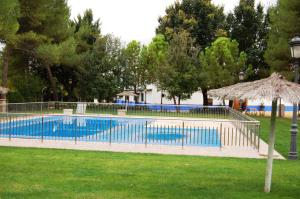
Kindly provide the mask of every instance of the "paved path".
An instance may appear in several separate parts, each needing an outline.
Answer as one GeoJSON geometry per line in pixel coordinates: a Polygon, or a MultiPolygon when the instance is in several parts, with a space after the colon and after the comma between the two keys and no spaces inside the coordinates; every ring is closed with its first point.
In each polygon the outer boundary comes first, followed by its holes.
{"type": "MultiPolygon", "coordinates": [[[[267,144],[261,140],[259,152],[253,148],[225,147],[221,148],[213,147],[201,147],[185,146],[182,148],[177,146],[161,145],[147,145],[147,147],[142,144],[130,144],[112,143],[110,146],[109,143],[97,142],[77,142],[75,145],[74,141],[50,140],[45,140],[42,143],[41,140],[12,138],[10,142],[8,138],[0,138],[0,146],[23,147],[43,148],[64,149],[84,150],[99,151],[125,152],[142,153],[166,154],[183,155],[205,156],[222,157],[250,158],[262,159],[266,158],[267,152],[267,144]]],[[[278,152],[274,151],[274,159],[285,159],[278,152]]]]}

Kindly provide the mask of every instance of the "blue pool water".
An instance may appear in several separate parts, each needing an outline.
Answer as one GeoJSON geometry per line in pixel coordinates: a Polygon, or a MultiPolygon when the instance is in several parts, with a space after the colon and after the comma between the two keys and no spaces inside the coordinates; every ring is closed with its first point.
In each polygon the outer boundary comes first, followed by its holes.
{"type": "Polygon", "coordinates": [[[45,139],[70,140],[81,141],[94,141],[118,143],[152,144],[185,145],[219,147],[220,143],[219,134],[216,129],[194,128],[182,128],[182,126],[154,125],[155,119],[120,118],[96,117],[56,116],[47,116],[45,117],[41,117],[26,119],[14,119],[5,121],[0,123],[0,137],[26,138],[45,139]]]}
{"type": "Polygon", "coordinates": [[[157,140],[169,140],[167,141],[171,140],[182,139],[184,136],[183,135],[178,133],[177,134],[173,133],[175,134],[168,133],[164,134],[166,133],[156,133],[158,134],[153,133],[152,134],[148,134],[147,137],[148,139],[157,140]]]}

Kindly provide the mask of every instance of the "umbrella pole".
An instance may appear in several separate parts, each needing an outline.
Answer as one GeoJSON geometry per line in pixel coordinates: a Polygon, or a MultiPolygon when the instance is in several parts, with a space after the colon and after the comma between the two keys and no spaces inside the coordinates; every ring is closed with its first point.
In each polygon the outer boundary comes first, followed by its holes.
{"type": "Polygon", "coordinates": [[[269,193],[271,189],[272,172],[273,160],[273,155],[275,140],[275,124],[276,120],[277,104],[277,99],[273,99],[272,103],[271,122],[270,127],[268,150],[268,155],[266,173],[265,182],[265,186],[264,191],[267,193],[269,193]]]}

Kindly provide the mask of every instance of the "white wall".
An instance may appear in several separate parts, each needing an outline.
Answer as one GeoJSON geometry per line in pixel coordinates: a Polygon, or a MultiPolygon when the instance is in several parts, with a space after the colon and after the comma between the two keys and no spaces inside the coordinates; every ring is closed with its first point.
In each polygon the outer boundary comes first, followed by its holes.
{"type": "MultiPolygon", "coordinates": [[[[268,100],[248,100],[248,105],[261,105],[263,102],[264,106],[272,106],[272,101],[268,100]]],[[[281,104],[284,104],[286,106],[293,106],[293,104],[285,102],[284,102],[282,99],[281,104]]],[[[279,100],[278,103],[279,105],[279,100]]]]}
{"type": "MultiPolygon", "coordinates": [[[[153,84],[147,86],[147,90],[144,94],[144,101],[141,100],[141,94],[139,97],[139,102],[145,102],[149,104],[160,104],[161,102],[161,94],[163,93],[153,84]]],[[[203,105],[203,96],[201,91],[197,91],[192,95],[190,99],[185,100],[181,100],[181,104],[184,105],[203,105]]],[[[268,100],[248,100],[248,106],[258,106],[262,104],[263,103],[265,107],[266,106],[271,106],[272,102],[268,100]]],[[[173,99],[168,99],[167,96],[167,92],[162,92],[165,94],[165,98],[164,96],[162,102],[164,104],[174,104],[173,99]]],[[[223,105],[223,101],[215,98],[213,100],[213,105],[223,105]]],[[[292,104],[282,101],[280,102],[286,106],[292,106],[292,104]]],[[[130,102],[134,102],[134,97],[130,95],[129,100],[130,102]]],[[[229,101],[225,99],[225,105],[229,105],[229,101]]],[[[125,100],[125,96],[121,98],[117,98],[120,99],[125,100]]]]}
{"type": "MultiPolygon", "coordinates": [[[[163,93],[154,85],[152,84],[147,86],[146,98],[146,102],[148,103],[159,104],[161,103],[161,94],[163,93]]],[[[187,105],[194,104],[203,105],[203,96],[201,91],[198,91],[193,94],[190,99],[185,100],[181,100],[181,104],[185,104],[187,105]]],[[[167,96],[167,92],[163,92],[165,95],[165,96],[162,101],[163,104],[174,104],[173,99],[168,99],[167,96]]],[[[223,102],[219,100],[215,99],[213,101],[213,105],[219,105],[223,104],[223,102]]],[[[228,102],[227,103],[228,105],[228,102]]]]}

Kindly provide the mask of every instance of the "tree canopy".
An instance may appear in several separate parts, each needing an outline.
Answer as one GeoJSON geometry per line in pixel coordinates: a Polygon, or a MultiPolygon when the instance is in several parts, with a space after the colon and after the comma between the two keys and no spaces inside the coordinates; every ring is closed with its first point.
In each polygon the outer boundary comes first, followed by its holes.
{"type": "Polygon", "coordinates": [[[180,104],[181,100],[189,98],[194,92],[198,90],[197,77],[196,73],[198,65],[198,56],[199,50],[193,46],[195,41],[191,38],[189,33],[185,31],[182,31],[174,34],[172,39],[167,49],[165,59],[164,61],[163,59],[160,66],[158,70],[157,68],[158,85],[160,89],[167,92],[169,98],[173,99],[174,104],[180,104]]]}
{"type": "Polygon", "coordinates": [[[134,40],[126,44],[115,36],[102,34],[100,19],[95,19],[91,9],[86,10],[82,15],[78,15],[75,19],[70,19],[70,8],[65,0],[1,0],[0,5],[0,41],[4,47],[1,53],[2,86],[10,87],[9,101],[14,102],[38,100],[42,97],[46,100],[66,100],[70,101],[81,100],[91,101],[94,97],[102,101],[113,101],[117,93],[125,89],[133,90],[136,94],[145,92],[148,84],[154,84],[177,104],[191,96],[194,92],[202,90],[205,105],[207,105],[207,90],[232,84],[238,81],[238,74],[242,71],[246,73],[248,80],[261,78],[266,76],[270,73],[270,69],[283,72],[292,76],[290,64],[290,53],[288,47],[288,42],[294,35],[300,31],[297,25],[300,19],[299,4],[298,0],[279,0],[277,5],[266,12],[262,5],[255,5],[255,0],[241,0],[231,13],[224,13],[223,8],[213,4],[211,0],[188,0],[176,1],[166,9],[166,13],[158,19],[159,24],[156,30],[156,34],[149,44],[143,44],[138,41],[134,40]]]}
{"type": "Polygon", "coordinates": [[[300,26],[298,25],[300,21],[300,2],[297,0],[279,0],[277,6],[273,8],[270,13],[271,27],[270,32],[267,43],[268,47],[265,53],[265,58],[267,62],[271,67],[272,71],[279,71],[284,73],[289,76],[292,76],[290,66],[290,59],[289,40],[295,36],[295,34],[300,33],[300,26]]]}
{"type": "MultiPolygon", "coordinates": [[[[201,52],[200,59],[201,65],[202,65],[200,74],[201,78],[201,89],[214,89],[230,85],[235,83],[239,81],[239,74],[242,70],[246,68],[246,62],[247,58],[245,52],[240,52],[238,46],[238,42],[225,37],[221,37],[212,43],[211,47],[206,48],[205,51],[201,52]]],[[[250,70],[247,74],[250,74],[250,70]]]]}
{"type": "Polygon", "coordinates": [[[189,32],[190,36],[195,40],[195,45],[202,47],[203,49],[208,46],[215,38],[218,31],[225,28],[224,26],[225,16],[223,12],[223,8],[216,6],[209,0],[183,0],[181,1],[177,1],[166,9],[166,15],[159,18],[159,25],[156,32],[164,35],[169,42],[175,33],[178,33],[183,30],[189,32]]]}
{"type": "Polygon", "coordinates": [[[264,9],[261,4],[255,5],[255,0],[240,0],[239,5],[235,7],[233,12],[228,14],[227,19],[227,28],[229,33],[229,37],[237,41],[239,45],[238,46],[240,51],[244,51],[247,55],[247,64],[252,66],[255,71],[251,77],[250,75],[250,79],[258,79],[269,75],[269,68],[268,64],[264,61],[264,53],[267,47],[267,36],[269,29],[269,13],[264,13],[264,9]]]}

